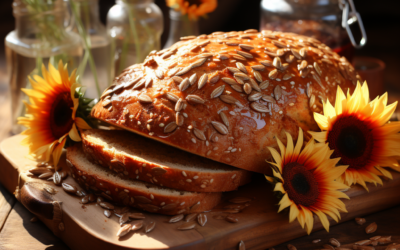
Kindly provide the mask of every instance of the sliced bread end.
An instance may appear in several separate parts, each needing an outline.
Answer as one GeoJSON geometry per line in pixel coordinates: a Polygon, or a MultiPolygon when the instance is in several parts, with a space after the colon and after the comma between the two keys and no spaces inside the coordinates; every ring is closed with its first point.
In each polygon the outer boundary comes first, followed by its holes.
{"type": "Polygon", "coordinates": [[[180,190],[199,192],[222,192],[235,190],[240,186],[250,182],[251,178],[251,172],[236,168],[195,155],[126,131],[87,130],[82,133],[83,149],[88,159],[97,164],[110,169],[118,173],[121,178],[130,178],[145,181],[156,185],[168,187],[180,190]]]}
{"type": "Polygon", "coordinates": [[[81,144],[77,144],[67,149],[67,165],[69,166],[71,176],[84,188],[92,191],[116,203],[127,205],[145,210],[149,212],[171,215],[201,212],[209,210],[216,206],[220,201],[221,193],[201,193],[181,191],[157,186],[150,183],[139,181],[122,179],[115,173],[90,162],[85,156],[81,144]]]}

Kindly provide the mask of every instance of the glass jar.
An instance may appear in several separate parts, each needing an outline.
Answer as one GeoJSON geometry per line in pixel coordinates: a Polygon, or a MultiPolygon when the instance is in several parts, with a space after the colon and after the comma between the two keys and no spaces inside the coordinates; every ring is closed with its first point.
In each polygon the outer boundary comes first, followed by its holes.
{"type": "Polygon", "coordinates": [[[72,11],[72,25],[70,25],[70,29],[80,35],[83,47],[90,49],[85,51],[81,64],[78,70],[82,85],[86,87],[86,91],[85,96],[89,98],[99,98],[104,89],[110,85],[114,76],[113,72],[111,52],[111,43],[105,26],[101,22],[99,16],[99,5],[98,0],[69,0],[67,3],[69,4],[72,11]]]}
{"type": "Polygon", "coordinates": [[[180,11],[176,11],[172,8],[169,10],[170,26],[168,38],[164,46],[164,48],[168,48],[180,40],[181,37],[190,36],[194,35],[195,36],[199,36],[198,21],[196,20],[190,20],[187,15],[182,15],[180,11]]]}
{"type": "Polygon", "coordinates": [[[15,30],[9,33],[5,39],[5,46],[7,65],[7,70],[10,84],[12,125],[12,134],[20,133],[24,128],[17,124],[17,117],[25,115],[25,109],[22,101],[27,98],[20,88],[30,88],[30,84],[28,80],[28,76],[38,75],[41,76],[41,67],[43,63],[47,66],[49,62],[57,67],[59,60],[63,60],[64,63],[68,63],[68,69],[71,73],[73,69],[78,67],[80,59],[82,55],[82,47],[78,35],[72,32],[66,30],[65,16],[66,10],[62,0],[49,1],[38,6],[35,1],[31,1],[29,6],[25,4],[20,0],[14,0],[13,5],[13,14],[15,18],[15,30]]]}
{"type": "Polygon", "coordinates": [[[291,32],[315,38],[319,40],[330,47],[339,54],[346,57],[351,61],[354,54],[354,48],[345,29],[342,26],[342,0],[263,0],[261,3],[261,17],[260,30],[269,30],[291,32]]]}
{"type": "Polygon", "coordinates": [[[160,50],[160,38],[163,31],[163,16],[161,11],[158,6],[154,4],[154,0],[116,0],[116,4],[110,9],[107,15],[107,30],[112,42],[112,54],[115,55],[114,60],[114,65],[116,76],[125,68],[134,64],[143,62],[147,55],[153,50],[160,50]]]}

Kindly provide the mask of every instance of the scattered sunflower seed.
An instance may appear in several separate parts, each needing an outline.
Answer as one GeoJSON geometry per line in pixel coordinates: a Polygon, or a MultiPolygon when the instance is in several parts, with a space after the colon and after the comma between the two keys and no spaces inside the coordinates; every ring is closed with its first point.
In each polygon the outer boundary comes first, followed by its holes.
{"type": "Polygon", "coordinates": [[[185,220],[187,222],[193,221],[197,216],[199,214],[195,213],[190,214],[186,215],[185,220]]]}
{"type": "Polygon", "coordinates": [[[152,101],[151,97],[145,94],[142,94],[138,96],[138,100],[143,103],[151,103],[152,101]]]}
{"type": "Polygon", "coordinates": [[[335,247],[340,247],[341,244],[340,243],[337,239],[333,238],[330,238],[329,241],[329,243],[335,247]]]}
{"type": "Polygon", "coordinates": [[[186,223],[185,223],[181,225],[176,229],[180,230],[189,230],[195,228],[196,223],[195,221],[191,221],[186,223]]]}
{"type": "Polygon", "coordinates": [[[178,214],[180,215],[176,215],[170,218],[169,223],[175,223],[181,221],[184,217],[184,215],[182,214],[178,214]]]}
{"type": "Polygon", "coordinates": [[[164,127],[164,133],[170,133],[174,131],[177,127],[177,126],[176,122],[172,122],[168,124],[164,127]]]}
{"type": "Polygon", "coordinates": [[[111,217],[112,213],[110,210],[105,209],[104,212],[103,212],[106,217],[109,218],[111,217]]]}
{"type": "Polygon", "coordinates": [[[129,233],[131,231],[132,227],[130,224],[127,224],[125,225],[119,229],[119,231],[117,233],[117,237],[122,237],[129,233]]]}
{"type": "Polygon", "coordinates": [[[197,218],[199,225],[203,227],[203,225],[204,227],[207,221],[207,217],[206,214],[201,213],[201,214],[198,215],[197,218]]]}
{"type": "Polygon", "coordinates": [[[199,140],[205,141],[206,140],[206,136],[205,136],[204,132],[196,128],[195,127],[193,131],[195,135],[199,140]]]}
{"type": "Polygon", "coordinates": [[[238,249],[241,250],[245,250],[245,248],[246,250],[245,245],[243,241],[240,241],[239,244],[238,249]]]}
{"type": "Polygon", "coordinates": [[[208,76],[205,72],[205,74],[203,74],[198,82],[198,89],[200,89],[204,87],[208,80],[208,76]]]}
{"type": "Polygon", "coordinates": [[[372,223],[365,228],[365,232],[368,234],[374,233],[377,229],[377,224],[374,222],[372,223]]]}
{"type": "Polygon", "coordinates": [[[75,186],[64,182],[63,184],[62,182],[62,187],[64,191],[71,194],[75,194],[78,191],[76,187],[75,186]]]}
{"type": "Polygon", "coordinates": [[[237,223],[239,221],[237,217],[230,215],[224,218],[229,222],[233,223],[237,223]]]}
{"type": "Polygon", "coordinates": [[[101,202],[100,201],[99,205],[104,208],[107,209],[111,209],[109,210],[114,209],[114,205],[110,204],[112,203],[104,202],[105,201],[101,202]]]}
{"type": "MultiPolygon", "coordinates": [[[[215,98],[220,96],[223,92],[225,89],[225,85],[222,85],[214,89],[212,93],[211,94],[211,98],[215,98]]],[[[227,79],[232,79],[230,80],[234,81],[233,79],[229,78],[227,79]]]]}
{"type": "Polygon", "coordinates": [[[219,133],[224,135],[228,134],[229,131],[227,127],[223,124],[219,122],[213,121],[211,122],[213,126],[219,133]]]}
{"type": "Polygon", "coordinates": [[[252,102],[250,105],[251,108],[256,111],[262,113],[266,113],[270,112],[270,109],[266,106],[262,104],[260,104],[256,102],[252,102]]]}
{"type": "Polygon", "coordinates": [[[145,228],[145,232],[148,233],[154,230],[156,223],[153,221],[152,221],[146,225],[145,228]]]}

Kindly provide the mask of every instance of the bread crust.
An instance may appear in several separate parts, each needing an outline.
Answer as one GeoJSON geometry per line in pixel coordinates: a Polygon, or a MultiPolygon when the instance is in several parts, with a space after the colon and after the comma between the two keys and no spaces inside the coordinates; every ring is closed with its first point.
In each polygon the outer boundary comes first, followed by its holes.
{"type": "Polygon", "coordinates": [[[122,178],[130,178],[135,180],[139,180],[179,190],[198,192],[222,192],[236,190],[239,186],[250,182],[251,178],[251,172],[244,170],[235,168],[201,157],[165,145],[132,133],[124,131],[87,130],[82,133],[82,146],[87,158],[91,161],[103,167],[108,168],[114,171],[122,178]],[[196,165],[203,168],[202,171],[198,168],[188,168],[183,170],[175,165],[196,165]],[[151,151],[152,156],[148,157],[143,155],[147,151],[151,151]],[[205,171],[206,168],[213,169],[219,169],[222,171],[205,171]],[[157,157],[155,160],[151,159],[157,157]]]}
{"type": "Polygon", "coordinates": [[[264,160],[271,158],[267,147],[277,147],[275,136],[286,142],[285,131],[297,138],[298,126],[305,130],[319,130],[313,118],[313,112],[322,113],[322,101],[334,102],[338,84],[345,91],[353,91],[356,81],[360,79],[349,62],[315,39],[289,33],[264,31],[260,33],[253,30],[243,32],[217,33],[186,38],[168,49],[150,53],[143,64],[133,65],[125,70],[104,93],[101,99],[92,110],[91,116],[118,127],[125,129],[195,154],[243,169],[269,174],[270,169],[264,160]]]}
{"type": "MultiPolygon", "coordinates": [[[[82,151],[81,144],[77,144],[67,148],[67,164],[70,170],[70,174],[80,185],[84,189],[93,191],[99,195],[115,203],[142,209],[149,212],[170,215],[196,213],[210,210],[220,202],[221,197],[221,193],[200,193],[192,192],[188,195],[173,196],[155,191],[155,192],[141,190],[129,185],[125,185],[120,182],[114,182],[107,178],[93,172],[89,173],[84,170],[78,159],[79,155],[84,155],[82,151]]],[[[109,175],[114,175],[112,171],[108,171],[109,175]]],[[[101,166],[91,166],[92,169],[97,167],[101,166]]],[[[153,186],[151,183],[147,185],[153,186]]]]}

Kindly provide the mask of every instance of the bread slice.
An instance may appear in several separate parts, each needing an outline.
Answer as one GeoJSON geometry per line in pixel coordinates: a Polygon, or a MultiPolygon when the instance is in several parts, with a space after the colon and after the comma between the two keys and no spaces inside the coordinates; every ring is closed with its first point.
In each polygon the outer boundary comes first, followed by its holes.
{"type": "Polygon", "coordinates": [[[119,174],[122,178],[127,177],[153,183],[153,184],[181,190],[199,192],[214,192],[231,191],[237,189],[239,186],[249,182],[251,178],[251,172],[228,166],[175,148],[126,131],[108,130],[86,130],[82,134],[83,149],[89,159],[94,162],[102,166],[113,170],[119,174]]]}
{"type": "Polygon", "coordinates": [[[81,144],[77,144],[67,149],[67,164],[70,169],[71,175],[83,188],[92,190],[117,203],[142,209],[149,212],[172,215],[184,213],[182,214],[201,212],[209,210],[216,206],[219,202],[221,197],[221,193],[203,193],[180,191],[168,188],[161,187],[148,183],[140,181],[122,179],[113,172],[92,163],[85,157],[81,144]]]}

